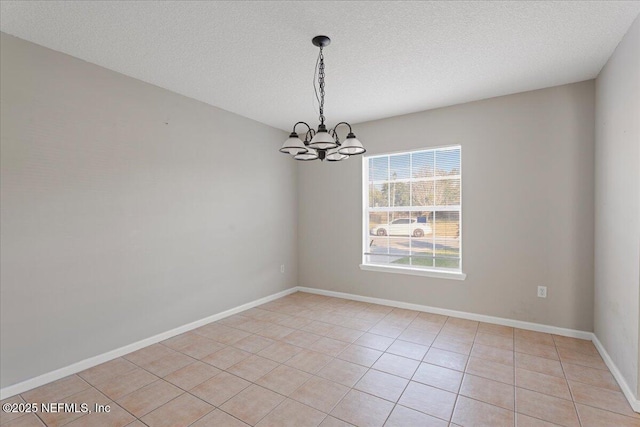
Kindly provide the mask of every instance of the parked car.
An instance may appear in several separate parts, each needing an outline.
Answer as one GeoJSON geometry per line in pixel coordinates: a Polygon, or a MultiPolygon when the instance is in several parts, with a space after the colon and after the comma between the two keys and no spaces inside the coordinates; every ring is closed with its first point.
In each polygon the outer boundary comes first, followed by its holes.
{"type": "Polygon", "coordinates": [[[371,229],[371,234],[379,236],[394,235],[398,235],[418,237],[422,237],[425,235],[433,233],[430,225],[424,222],[419,222],[415,219],[401,218],[392,221],[390,224],[382,224],[371,229]]]}

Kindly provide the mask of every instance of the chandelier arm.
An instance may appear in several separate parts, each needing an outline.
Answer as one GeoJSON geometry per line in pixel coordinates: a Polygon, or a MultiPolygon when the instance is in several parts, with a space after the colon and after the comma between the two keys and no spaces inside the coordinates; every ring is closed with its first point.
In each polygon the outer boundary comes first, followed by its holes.
{"type": "Polygon", "coordinates": [[[300,124],[302,124],[306,126],[308,130],[312,129],[307,123],[303,121],[299,121],[293,125],[293,132],[295,133],[296,126],[300,124]]]}
{"type": "Polygon", "coordinates": [[[305,139],[304,141],[305,145],[308,145],[309,141],[312,139],[315,134],[315,130],[311,128],[305,133],[305,139]]]}
{"type": "Polygon", "coordinates": [[[350,124],[346,122],[341,122],[337,124],[333,127],[334,132],[338,127],[338,126],[343,125],[344,125],[348,126],[349,130],[349,133],[352,133],[352,128],[350,124]]]}
{"type": "Polygon", "coordinates": [[[337,133],[334,126],[334,128],[329,130],[328,132],[334,139],[337,145],[340,146],[341,144],[339,140],[338,134],[337,133]]]}
{"type": "Polygon", "coordinates": [[[339,147],[341,144],[338,137],[337,130],[338,126],[343,125],[345,125],[349,127],[349,134],[353,133],[352,132],[352,129],[350,124],[346,122],[341,122],[337,124],[328,132],[333,135],[335,140],[339,147]]]}

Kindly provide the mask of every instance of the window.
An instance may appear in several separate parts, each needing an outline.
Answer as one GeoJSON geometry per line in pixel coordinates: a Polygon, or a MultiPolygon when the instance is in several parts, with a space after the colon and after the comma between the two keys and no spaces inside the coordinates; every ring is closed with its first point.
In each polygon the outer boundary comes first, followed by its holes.
{"type": "Polygon", "coordinates": [[[416,272],[457,273],[461,274],[461,148],[460,145],[394,154],[368,156],[363,158],[364,181],[364,204],[363,269],[381,269],[376,267],[387,267],[383,271],[416,272]]]}

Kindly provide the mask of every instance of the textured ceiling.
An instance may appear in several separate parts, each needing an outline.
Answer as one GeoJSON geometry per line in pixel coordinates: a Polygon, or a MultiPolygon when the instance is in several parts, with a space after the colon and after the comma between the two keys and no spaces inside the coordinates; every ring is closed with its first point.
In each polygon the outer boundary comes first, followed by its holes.
{"type": "Polygon", "coordinates": [[[317,33],[331,36],[332,44],[325,50],[327,98],[325,112],[330,125],[339,120],[359,122],[486,98],[595,78],[640,10],[640,2],[548,2],[544,1],[508,2],[245,2],[135,1],[125,2],[1,1],[0,6],[0,27],[2,31],[285,130],[298,120],[316,121],[312,80],[317,51],[310,41],[317,33]]]}

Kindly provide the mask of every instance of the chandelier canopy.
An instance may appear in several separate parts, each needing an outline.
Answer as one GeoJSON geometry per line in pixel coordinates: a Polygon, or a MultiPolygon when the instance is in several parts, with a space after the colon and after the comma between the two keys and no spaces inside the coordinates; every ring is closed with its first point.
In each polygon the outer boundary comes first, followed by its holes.
{"type": "Polygon", "coordinates": [[[332,161],[338,161],[346,159],[353,155],[361,154],[366,151],[361,142],[356,138],[349,123],[345,122],[340,122],[330,129],[325,126],[324,106],[325,90],[325,66],[323,52],[323,48],[329,45],[331,41],[329,37],[320,35],[313,38],[312,43],[320,49],[316,65],[314,80],[314,91],[319,104],[319,124],[316,131],[305,122],[300,121],[294,124],[292,132],[282,146],[280,152],[292,155],[296,160],[307,161],[318,159],[332,161]],[[342,125],[347,126],[349,130],[345,140],[340,142],[336,129],[342,125]],[[307,126],[303,141],[296,130],[297,125],[307,126]]]}

